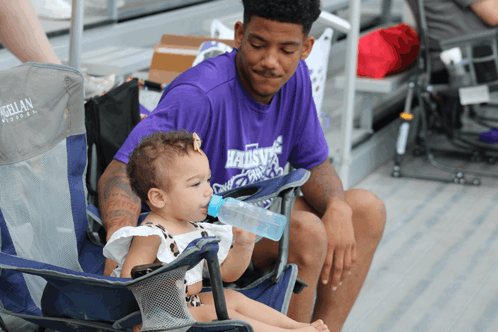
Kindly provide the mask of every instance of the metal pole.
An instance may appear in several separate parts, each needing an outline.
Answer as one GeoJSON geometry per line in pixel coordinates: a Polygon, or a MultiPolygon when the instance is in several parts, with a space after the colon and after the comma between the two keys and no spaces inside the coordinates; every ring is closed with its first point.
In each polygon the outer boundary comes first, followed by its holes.
{"type": "Polygon", "coordinates": [[[85,0],[72,0],[72,12],[70,34],[69,66],[81,71],[82,42],[83,34],[84,1],[85,0]]]}
{"type": "Polygon", "coordinates": [[[117,21],[118,19],[118,11],[117,0],[107,0],[108,4],[108,7],[107,14],[112,20],[117,21]]]}
{"type": "Polygon", "coordinates": [[[382,3],[382,9],[380,19],[380,25],[385,24],[391,21],[392,1],[393,0],[383,0],[382,3]]]}
{"type": "Polygon", "coordinates": [[[358,44],[360,20],[360,0],[352,0],[350,7],[350,18],[351,30],[348,35],[346,55],[345,78],[345,88],[343,96],[343,110],[341,124],[341,153],[339,175],[345,190],[349,189],[348,176],[349,178],[349,169],[351,161],[351,143],[353,126],[354,114],[355,88],[355,80],[357,73],[357,60],[358,44]]]}

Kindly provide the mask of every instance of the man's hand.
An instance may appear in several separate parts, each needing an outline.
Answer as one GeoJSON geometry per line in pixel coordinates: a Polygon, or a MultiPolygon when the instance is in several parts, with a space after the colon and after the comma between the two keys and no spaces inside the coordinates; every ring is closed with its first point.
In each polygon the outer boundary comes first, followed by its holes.
{"type": "Polygon", "coordinates": [[[326,229],[328,246],[326,258],[321,274],[321,280],[326,285],[329,281],[334,289],[340,285],[349,272],[357,257],[356,248],[356,244],[352,222],[352,213],[350,208],[345,202],[340,202],[328,208],[323,216],[322,221],[326,229]]]}

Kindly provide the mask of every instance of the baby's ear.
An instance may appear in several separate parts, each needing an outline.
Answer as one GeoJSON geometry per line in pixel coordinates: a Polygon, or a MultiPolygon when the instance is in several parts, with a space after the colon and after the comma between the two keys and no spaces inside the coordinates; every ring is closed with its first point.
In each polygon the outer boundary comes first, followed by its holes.
{"type": "Polygon", "coordinates": [[[148,193],[148,198],[149,204],[150,204],[156,208],[161,209],[165,206],[165,196],[163,191],[157,188],[151,188],[148,193]]]}

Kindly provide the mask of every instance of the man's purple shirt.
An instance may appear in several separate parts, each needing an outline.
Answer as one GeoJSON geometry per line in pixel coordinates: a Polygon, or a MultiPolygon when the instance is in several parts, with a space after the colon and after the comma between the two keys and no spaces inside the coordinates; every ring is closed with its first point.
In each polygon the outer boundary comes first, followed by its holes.
{"type": "Polygon", "coordinates": [[[300,61],[296,72],[274,97],[269,105],[263,105],[254,100],[245,89],[237,75],[235,63],[236,49],[232,52],[208,59],[181,74],[166,88],[156,109],[136,126],[114,158],[124,163],[128,163],[130,154],[141,138],[157,131],[167,131],[185,129],[190,132],[196,132],[202,140],[202,148],[209,160],[212,173],[211,184],[215,194],[234,188],[282,175],[287,161],[294,167],[309,169],[322,163],[328,156],[328,147],[320,124],[312,97],[312,90],[308,67],[304,61],[300,61]]]}

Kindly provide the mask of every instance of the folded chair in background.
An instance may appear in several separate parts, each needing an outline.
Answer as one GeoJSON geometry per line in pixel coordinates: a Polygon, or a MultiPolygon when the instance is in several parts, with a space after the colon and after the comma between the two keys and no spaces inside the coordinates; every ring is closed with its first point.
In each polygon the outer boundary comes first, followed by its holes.
{"type": "Polygon", "coordinates": [[[91,99],[85,103],[85,122],[87,134],[87,142],[89,151],[88,156],[89,169],[87,173],[87,188],[89,192],[89,202],[98,207],[97,192],[97,184],[100,177],[126,139],[131,130],[140,122],[139,93],[139,88],[137,80],[131,80],[101,96],[91,99]]]}
{"type": "MultiPolygon", "coordinates": [[[[213,290],[216,294],[219,321],[195,324],[187,318],[167,320],[164,311],[148,312],[146,318],[161,316],[161,321],[170,323],[169,328],[192,327],[193,331],[225,331],[230,330],[253,331],[247,322],[226,319],[221,280],[216,278],[218,266],[215,261],[217,249],[217,238],[204,238],[196,240],[174,262],[136,280],[107,277],[103,276],[104,260],[101,247],[89,241],[86,235],[88,210],[86,199],[86,181],[87,153],[83,99],[83,77],[78,71],[65,66],[27,63],[0,73],[0,97],[2,104],[0,131],[0,313],[19,317],[38,325],[60,331],[131,331],[132,327],[142,321],[140,309],[130,289],[148,279],[162,274],[174,284],[183,278],[184,271],[204,258],[207,259],[213,282],[213,290]]],[[[240,187],[237,195],[254,195],[254,199],[266,199],[280,194],[285,196],[284,208],[290,212],[293,186],[305,182],[310,174],[304,170],[298,170],[286,176],[268,180],[280,188],[272,193],[269,185],[259,184],[243,192],[240,187]]],[[[280,264],[270,283],[280,280],[273,289],[288,283],[278,294],[269,296],[281,298],[280,310],[284,312],[294,286],[292,280],[297,274],[297,266],[280,264]]],[[[175,306],[185,308],[182,283],[180,296],[175,306]]],[[[175,293],[168,293],[168,299],[174,302],[175,293]]],[[[161,306],[166,312],[171,308],[161,306]]]]}
{"type": "Polygon", "coordinates": [[[460,118],[467,113],[466,120],[473,120],[492,127],[491,123],[485,120],[498,121],[498,119],[487,119],[477,112],[482,110],[476,104],[489,103],[489,92],[498,90],[498,79],[497,70],[498,66],[497,35],[496,30],[477,33],[439,42],[429,37],[423,0],[414,0],[409,3],[417,21],[421,44],[416,73],[409,81],[409,88],[404,111],[400,116],[403,120],[399,130],[392,176],[476,185],[480,185],[481,181],[478,177],[498,177],[498,173],[451,166],[441,161],[438,156],[448,156],[470,161],[486,161],[491,164],[496,162],[498,155],[498,148],[479,141],[479,133],[463,131],[460,118]],[[431,166],[449,173],[447,177],[412,174],[402,168],[402,160],[406,150],[409,130],[417,127],[414,155],[426,155],[431,166]],[[434,146],[434,133],[442,133],[451,149],[439,149],[434,146]],[[439,58],[444,51],[443,57],[455,51],[461,59],[457,62],[449,62],[446,66],[439,58]],[[434,73],[445,69],[449,71],[449,82],[443,83],[435,81],[434,73]],[[411,113],[414,95],[418,104],[418,112],[411,113]],[[466,173],[478,176],[470,180],[465,178],[466,173]]]}

